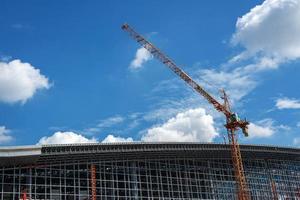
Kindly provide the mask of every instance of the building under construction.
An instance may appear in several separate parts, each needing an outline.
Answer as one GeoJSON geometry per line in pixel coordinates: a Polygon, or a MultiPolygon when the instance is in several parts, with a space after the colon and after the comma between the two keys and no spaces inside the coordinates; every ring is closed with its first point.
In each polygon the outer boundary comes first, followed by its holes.
{"type": "Polygon", "coordinates": [[[165,200],[204,199],[236,199],[240,200],[263,199],[300,199],[300,149],[276,147],[245,145],[239,146],[237,134],[240,129],[246,138],[249,134],[248,129],[249,122],[245,119],[241,119],[238,114],[232,111],[228,97],[224,89],[220,90],[223,104],[217,100],[178,66],[165,54],[127,24],[123,24],[122,29],[129,34],[132,38],[166,66],[200,95],[219,112],[223,113],[226,120],[226,127],[228,138],[228,144],[173,143],[139,143],[63,145],[0,148],[0,182],[1,200],[22,199],[43,200],[47,199],[60,200],[74,199],[79,200],[95,200],[99,199],[110,200],[132,200],[161,199],[165,200]]]}
{"type": "MultiPolygon", "coordinates": [[[[63,200],[78,199],[125,200],[162,199],[166,200],[185,199],[237,199],[237,190],[229,145],[223,144],[174,143],[120,143],[116,144],[86,144],[38,146],[0,147],[0,182],[1,200],[24,199],[40,200],[44,199],[63,200]]],[[[300,149],[268,146],[240,145],[243,160],[244,172],[252,199],[300,199],[300,149]]]]}

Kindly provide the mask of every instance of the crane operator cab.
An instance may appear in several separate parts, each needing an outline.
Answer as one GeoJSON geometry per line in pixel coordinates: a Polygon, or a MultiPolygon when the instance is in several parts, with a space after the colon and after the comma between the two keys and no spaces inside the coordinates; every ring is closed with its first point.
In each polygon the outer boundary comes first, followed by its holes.
{"type": "Polygon", "coordinates": [[[232,123],[239,122],[240,120],[240,119],[237,113],[232,113],[230,117],[231,124],[232,123]]]}
{"type": "Polygon", "coordinates": [[[248,124],[250,123],[245,120],[241,120],[238,115],[237,113],[232,113],[230,116],[230,123],[233,124],[238,124],[238,125],[242,130],[243,133],[245,137],[248,137],[249,136],[248,129],[248,124]]]}

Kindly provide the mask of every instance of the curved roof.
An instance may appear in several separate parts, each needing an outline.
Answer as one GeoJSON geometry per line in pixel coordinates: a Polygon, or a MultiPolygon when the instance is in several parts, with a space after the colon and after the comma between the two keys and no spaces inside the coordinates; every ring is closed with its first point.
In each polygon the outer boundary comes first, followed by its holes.
{"type": "MultiPolygon", "coordinates": [[[[25,165],[46,164],[63,162],[68,161],[107,160],[130,159],[148,158],[152,158],[156,159],[161,158],[181,157],[214,158],[230,158],[230,146],[226,144],[202,143],[139,143],[102,143],[80,144],[49,145],[41,146],[28,146],[6,147],[0,147],[0,165],[25,165]]],[[[268,159],[277,159],[300,160],[300,148],[292,148],[271,146],[251,145],[240,145],[243,158],[268,159]]]]}

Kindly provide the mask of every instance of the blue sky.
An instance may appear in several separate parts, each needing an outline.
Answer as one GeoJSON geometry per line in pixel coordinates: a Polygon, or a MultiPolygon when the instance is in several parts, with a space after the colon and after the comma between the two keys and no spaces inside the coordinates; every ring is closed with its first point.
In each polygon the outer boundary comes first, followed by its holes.
{"type": "Polygon", "coordinates": [[[178,141],[223,142],[222,134],[226,131],[222,126],[224,118],[180,80],[168,69],[148,54],[120,28],[124,21],[128,23],[166,53],[196,80],[214,95],[218,97],[218,88],[225,88],[230,96],[235,110],[252,122],[250,126],[250,138],[240,138],[241,143],[265,144],[291,146],[300,146],[300,91],[296,88],[300,85],[299,74],[300,42],[299,1],[283,0],[269,1],[142,1],[65,1],[33,1],[2,1],[0,17],[1,26],[0,37],[0,125],[0,145],[19,145],[80,142],[149,141],[178,141]]]}

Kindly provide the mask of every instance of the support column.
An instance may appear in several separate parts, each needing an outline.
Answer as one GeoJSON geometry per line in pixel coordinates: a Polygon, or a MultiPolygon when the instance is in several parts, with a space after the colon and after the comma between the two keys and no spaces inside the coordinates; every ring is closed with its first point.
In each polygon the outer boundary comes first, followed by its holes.
{"type": "Polygon", "coordinates": [[[91,200],[96,200],[96,166],[93,164],[91,164],[91,192],[92,192],[91,196],[91,200]]]}
{"type": "Polygon", "coordinates": [[[138,200],[138,190],[137,177],[136,162],[134,161],[132,161],[130,165],[130,178],[132,193],[131,191],[131,196],[136,200],[138,200]]]}

